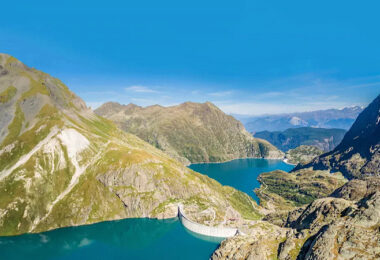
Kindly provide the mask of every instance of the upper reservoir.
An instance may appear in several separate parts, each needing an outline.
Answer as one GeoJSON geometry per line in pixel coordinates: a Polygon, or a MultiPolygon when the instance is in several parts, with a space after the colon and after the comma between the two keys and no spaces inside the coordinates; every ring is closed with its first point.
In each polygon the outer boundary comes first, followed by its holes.
{"type": "Polygon", "coordinates": [[[246,159],[239,159],[221,163],[207,163],[193,164],[188,166],[193,170],[207,175],[224,185],[228,185],[246,193],[258,202],[259,200],[253,190],[260,187],[260,183],[256,180],[260,173],[272,171],[277,169],[282,170],[287,172],[293,169],[294,165],[287,164],[280,160],[256,159],[248,158],[246,159]]]}

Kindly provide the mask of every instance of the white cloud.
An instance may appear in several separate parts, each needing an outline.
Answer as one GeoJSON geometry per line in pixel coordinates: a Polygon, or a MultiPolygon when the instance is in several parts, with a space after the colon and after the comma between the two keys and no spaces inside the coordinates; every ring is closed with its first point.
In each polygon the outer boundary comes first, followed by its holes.
{"type": "Polygon", "coordinates": [[[125,90],[139,93],[155,93],[159,92],[155,90],[147,87],[145,86],[136,85],[132,86],[125,88],[125,90]]]}
{"type": "Polygon", "coordinates": [[[207,94],[214,97],[223,97],[231,95],[233,92],[234,91],[221,91],[219,92],[214,92],[207,94]]]}

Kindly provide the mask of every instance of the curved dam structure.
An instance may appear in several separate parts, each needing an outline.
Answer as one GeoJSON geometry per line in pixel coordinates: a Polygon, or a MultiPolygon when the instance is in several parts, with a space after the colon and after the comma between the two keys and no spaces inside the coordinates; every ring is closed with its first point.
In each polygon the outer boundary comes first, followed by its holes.
{"type": "Polygon", "coordinates": [[[183,206],[179,204],[178,209],[178,216],[183,226],[192,232],[207,236],[213,237],[226,238],[232,237],[236,235],[241,233],[237,228],[217,227],[213,227],[197,223],[187,218],[183,210],[183,206]]]}

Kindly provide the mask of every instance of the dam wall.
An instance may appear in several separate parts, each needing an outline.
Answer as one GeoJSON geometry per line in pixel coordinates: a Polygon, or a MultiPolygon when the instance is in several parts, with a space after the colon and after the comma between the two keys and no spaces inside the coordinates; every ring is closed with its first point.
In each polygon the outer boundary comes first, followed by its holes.
{"type": "Polygon", "coordinates": [[[214,237],[227,238],[232,237],[239,233],[239,231],[237,228],[219,227],[214,227],[201,224],[195,222],[187,218],[183,210],[183,206],[179,204],[178,209],[178,216],[183,226],[192,232],[207,236],[214,237]]]}

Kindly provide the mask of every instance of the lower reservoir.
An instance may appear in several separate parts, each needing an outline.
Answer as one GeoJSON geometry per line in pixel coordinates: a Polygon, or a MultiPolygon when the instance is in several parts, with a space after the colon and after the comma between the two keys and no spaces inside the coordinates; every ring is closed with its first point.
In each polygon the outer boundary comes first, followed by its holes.
{"type": "MultiPolygon", "coordinates": [[[[163,259],[208,259],[221,242],[222,238],[208,237],[193,233],[182,226],[178,218],[167,220],[141,219],[129,219],[99,223],[91,225],[65,228],[37,234],[28,234],[10,237],[0,237],[0,245],[1,259],[13,260],[26,259],[37,259],[41,260],[54,259],[60,260],[73,259],[163,259]]],[[[253,190],[259,187],[257,177],[260,173],[280,169],[286,171],[290,170],[294,167],[279,160],[251,159],[239,159],[224,163],[194,164],[189,167],[217,180],[223,184],[231,186],[245,192],[257,200],[253,190]]]]}

